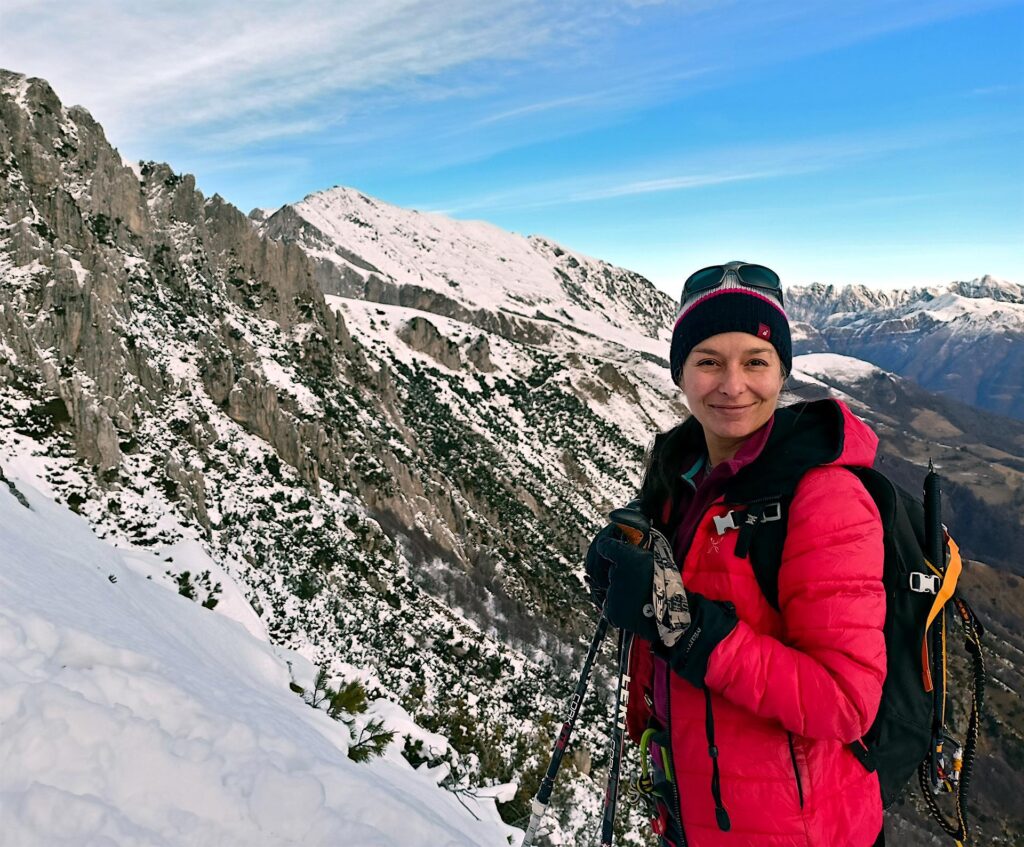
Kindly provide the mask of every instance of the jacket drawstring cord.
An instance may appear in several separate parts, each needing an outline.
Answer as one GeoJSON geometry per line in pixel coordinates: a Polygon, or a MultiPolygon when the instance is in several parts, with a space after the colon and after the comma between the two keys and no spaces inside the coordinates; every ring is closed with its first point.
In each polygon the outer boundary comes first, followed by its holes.
{"type": "Polygon", "coordinates": [[[708,743],[708,751],[712,761],[713,770],[711,784],[711,792],[714,800],[717,825],[721,831],[726,832],[731,829],[731,822],[728,813],[723,804],[720,787],[720,773],[718,759],[719,752],[715,743],[714,722],[710,690],[704,688],[705,699],[706,735],[708,743]]]}

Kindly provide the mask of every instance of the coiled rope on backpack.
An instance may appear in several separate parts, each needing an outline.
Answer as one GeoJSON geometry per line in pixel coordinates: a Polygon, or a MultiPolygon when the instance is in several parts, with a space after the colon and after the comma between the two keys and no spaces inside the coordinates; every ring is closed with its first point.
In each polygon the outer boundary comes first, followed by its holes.
{"type": "Polygon", "coordinates": [[[965,638],[965,648],[971,657],[973,669],[973,682],[971,696],[971,712],[960,766],[954,761],[952,771],[946,772],[944,768],[941,789],[955,794],[955,806],[956,820],[952,823],[939,807],[931,780],[934,751],[919,766],[919,779],[926,804],[932,816],[945,832],[952,837],[958,847],[967,847],[969,836],[966,815],[970,784],[979,741],[981,714],[984,704],[984,691],[986,679],[986,672],[981,642],[982,628],[972,610],[961,597],[953,597],[953,603],[959,615],[965,638]]]}

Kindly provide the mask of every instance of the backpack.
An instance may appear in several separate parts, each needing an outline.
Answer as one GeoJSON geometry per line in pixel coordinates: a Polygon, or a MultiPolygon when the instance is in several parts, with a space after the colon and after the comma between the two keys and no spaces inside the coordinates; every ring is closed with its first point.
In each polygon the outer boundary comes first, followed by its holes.
{"type": "MultiPolygon", "coordinates": [[[[985,674],[981,645],[982,626],[956,588],[962,565],[957,545],[945,532],[937,516],[928,516],[923,501],[894,484],[883,474],[870,468],[850,467],[875,502],[882,520],[884,540],[883,580],[887,601],[884,635],[887,652],[887,672],[877,717],[867,733],[850,747],[865,768],[878,773],[883,805],[887,809],[897,800],[916,770],[928,808],[942,828],[959,843],[967,841],[966,800],[978,739],[980,714],[983,703],[985,674]],[[950,613],[960,622],[973,667],[972,702],[967,735],[963,746],[949,734],[946,725],[947,678],[946,643],[950,613]],[[934,796],[940,793],[955,794],[955,822],[947,821],[934,796]],[[942,550],[943,562],[936,567],[927,553],[929,520],[939,540],[931,545],[942,550]]],[[[778,581],[787,526],[787,514],[798,480],[760,484],[748,476],[744,484],[725,493],[725,503],[732,507],[732,524],[738,527],[736,554],[750,559],[756,580],[769,604],[779,611],[778,581]]]]}

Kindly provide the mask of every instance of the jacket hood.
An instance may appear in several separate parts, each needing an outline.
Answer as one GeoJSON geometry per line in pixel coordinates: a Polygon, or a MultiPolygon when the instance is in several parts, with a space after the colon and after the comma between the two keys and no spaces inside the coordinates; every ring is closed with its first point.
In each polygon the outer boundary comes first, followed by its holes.
{"type": "MultiPolygon", "coordinates": [[[[769,424],[770,432],[757,456],[739,468],[725,486],[725,497],[732,502],[748,502],[755,497],[771,493],[792,492],[805,473],[812,468],[827,465],[872,466],[876,455],[878,440],[874,432],[842,402],[832,398],[795,404],[777,409],[769,424]],[[766,483],[778,492],[765,492],[766,483]]],[[[640,494],[645,513],[661,520],[664,504],[677,496],[680,472],[707,451],[703,429],[695,417],[690,417],[670,432],[659,435],[655,440],[648,472],[640,494]]]]}
{"type": "Polygon", "coordinates": [[[727,495],[748,496],[751,488],[763,490],[765,480],[773,480],[782,491],[792,491],[806,472],[815,467],[832,465],[872,467],[877,451],[878,439],[874,432],[841,401],[832,398],[795,404],[778,409],[774,415],[771,432],[763,449],[756,459],[741,469],[727,488],[727,495]]]}
{"type": "Polygon", "coordinates": [[[778,409],[774,416],[773,427],[763,453],[779,452],[785,461],[808,467],[834,464],[848,466],[872,466],[877,452],[878,438],[866,424],[854,415],[845,403],[834,398],[800,403],[778,409]]]}

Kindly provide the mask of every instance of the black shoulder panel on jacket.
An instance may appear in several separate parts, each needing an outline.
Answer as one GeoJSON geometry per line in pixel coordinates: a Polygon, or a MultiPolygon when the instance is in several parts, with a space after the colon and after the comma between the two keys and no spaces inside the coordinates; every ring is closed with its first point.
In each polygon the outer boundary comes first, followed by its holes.
{"type": "Polygon", "coordinates": [[[809,469],[837,461],[843,453],[844,441],[843,413],[836,400],[826,399],[795,404],[777,410],[768,440],[758,459],[739,471],[726,487],[725,496],[727,502],[746,503],[766,497],[790,497],[800,480],[809,469]]]}

